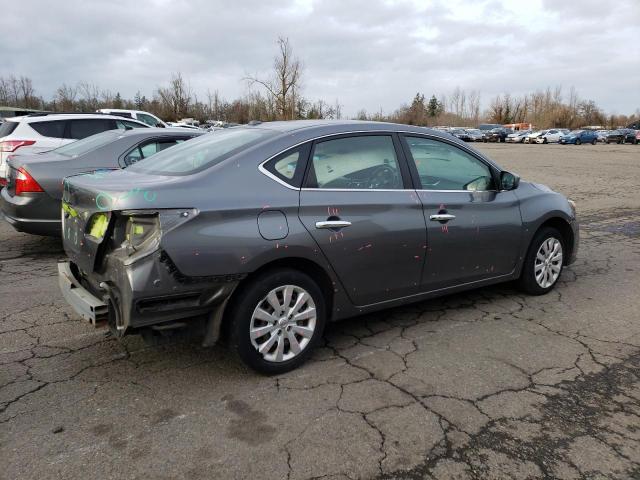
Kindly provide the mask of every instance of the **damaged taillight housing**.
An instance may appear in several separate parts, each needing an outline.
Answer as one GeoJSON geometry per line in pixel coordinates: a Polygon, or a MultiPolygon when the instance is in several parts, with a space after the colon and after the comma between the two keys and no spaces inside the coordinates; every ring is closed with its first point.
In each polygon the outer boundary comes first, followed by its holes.
{"type": "Polygon", "coordinates": [[[126,252],[130,262],[140,259],[158,250],[162,236],[190,219],[196,215],[196,211],[191,209],[172,210],[132,210],[117,212],[113,238],[116,244],[126,252]]]}

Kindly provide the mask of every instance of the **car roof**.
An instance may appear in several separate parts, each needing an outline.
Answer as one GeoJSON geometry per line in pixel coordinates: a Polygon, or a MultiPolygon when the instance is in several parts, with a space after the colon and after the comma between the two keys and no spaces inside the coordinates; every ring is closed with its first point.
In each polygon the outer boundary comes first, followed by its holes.
{"type": "Polygon", "coordinates": [[[161,128],[152,127],[148,128],[135,128],[128,130],[120,131],[122,136],[164,136],[180,134],[185,135],[199,135],[209,133],[204,131],[191,130],[182,128],[161,128]]]}
{"type": "Polygon", "coordinates": [[[138,123],[142,123],[134,119],[124,118],[117,115],[113,115],[97,113],[52,113],[50,114],[36,114],[14,117],[6,119],[9,121],[31,123],[29,122],[48,121],[60,120],[79,119],[111,119],[132,121],[138,123]]]}
{"type": "Polygon", "coordinates": [[[386,122],[365,121],[357,120],[293,120],[291,121],[278,121],[257,123],[253,125],[243,125],[242,128],[248,128],[267,129],[283,133],[284,134],[295,132],[300,133],[304,132],[310,136],[316,131],[322,132],[322,134],[334,134],[356,132],[381,131],[419,133],[423,134],[427,133],[437,137],[450,139],[451,135],[446,132],[439,131],[431,128],[419,126],[386,122]]]}

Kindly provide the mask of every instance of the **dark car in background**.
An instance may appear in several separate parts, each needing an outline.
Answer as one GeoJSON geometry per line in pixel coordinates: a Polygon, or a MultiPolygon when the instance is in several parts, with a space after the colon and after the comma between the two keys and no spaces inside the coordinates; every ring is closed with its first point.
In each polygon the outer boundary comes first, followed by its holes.
{"type": "Polygon", "coordinates": [[[606,135],[605,139],[605,143],[609,144],[614,143],[620,144],[625,143],[625,138],[626,140],[628,129],[617,129],[611,131],[606,135]]]}
{"type": "Polygon", "coordinates": [[[573,144],[578,145],[588,143],[595,145],[598,141],[597,132],[590,130],[574,130],[567,134],[562,136],[559,141],[560,144],[573,144]]]}
{"type": "Polygon", "coordinates": [[[473,139],[471,135],[464,129],[458,128],[449,131],[450,134],[461,140],[466,142],[470,142],[474,140],[473,139]]]}
{"type": "Polygon", "coordinates": [[[501,127],[497,127],[485,132],[483,138],[483,142],[500,142],[505,143],[508,135],[514,133],[512,129],[501,127]]]}
{"type": "Polygon", "coordinates": [[[484,134],[482,130],[478,129],[465,129],[467,133],[470,137],[471,141],[478,142],[482,141],[484,136],[484,134]]]}
{"type": "Polygon", "coordinates": [[[638,144],[638,130],[630,129],[625,129],[624,143],[638,144]]]}
{"type": "Polygon", "coordinates": [[[321,340],[325,323],[471,288],[513,280],[526,292],[539,296],[552,290],[565,266],[575,259],[578,243],[578,227],[574,203],[543,185],[522,181],[479,152],[449,134],[414,126],[370,122],[317,120],[266,123],[225,130],[194,139],[123,169],[100,175],[82,175],[66,178],[64,188],[63,244],[70,261],[58,263],[60,287],[65,298],[82,317],[95,323],[105,322],[117,338],[135,332],[150,340],[188,329],[201,332],[204,346],[214,344],[224,333],[231,348],[252,368],[269,373],[285,372],[301,364],[321,340]]]}
{"type": "Polygon", "coordinates": [[[3,218],[18,231],[34,234],[52,236],[61,236],[61,205],[63,178],[76,174],[111,169],[125,168],[140,160],[151,156],[158,152],[201,134],[203,132],[193,132],[182,129],[156,128],[138,128],[127,130],[111,130],[88,137],[44,153],[29,155],[18,155],[10,157],[8,164],[9,173],[6,187],[0,193],[0,207],[3,218]]]}

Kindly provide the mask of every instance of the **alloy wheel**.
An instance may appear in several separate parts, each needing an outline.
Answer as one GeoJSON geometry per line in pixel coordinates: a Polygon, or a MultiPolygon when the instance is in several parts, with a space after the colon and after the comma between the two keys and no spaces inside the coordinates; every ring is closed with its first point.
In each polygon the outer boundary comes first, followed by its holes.
{"type": "Polygon", "coordinates": [[[557,280],[561,272],[563,259],[562,245],[560,241],[554,237],[550,237],[543,241],[537,252],[534,267],[534,273],[537,284],[544,289],[551,287],[557,280]]]}
{"type": "Polygon", "coordinates": [[[317,321],[317,314],[315,304],[310,294],[304,288],[294,285],[283,285],[272,290],[259,302],[253,312],[249,326],[251,343],[266,362],[284,362],[290,360],[300,354],[308,345],[314,334],[317,321]]]}

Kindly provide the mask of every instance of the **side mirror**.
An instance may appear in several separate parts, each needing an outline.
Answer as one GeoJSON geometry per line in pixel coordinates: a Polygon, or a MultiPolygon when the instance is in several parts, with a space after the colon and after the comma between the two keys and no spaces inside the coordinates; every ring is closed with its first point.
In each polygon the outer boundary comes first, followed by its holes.
{"type": "Polygon", "coordinates": [[[165,128],[165,125],[161,123],[157,123],[156,126],[156,127],[161,128],[165,128]]]}
{"type": "Polygon", "coordinates": [[[512,173],[503,170],[500,174],[500,190],[507,191],[513,190],[518,188],[520,177],[512,173]]]}

